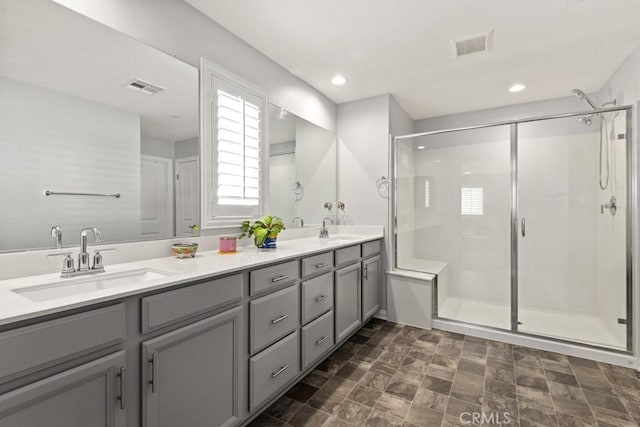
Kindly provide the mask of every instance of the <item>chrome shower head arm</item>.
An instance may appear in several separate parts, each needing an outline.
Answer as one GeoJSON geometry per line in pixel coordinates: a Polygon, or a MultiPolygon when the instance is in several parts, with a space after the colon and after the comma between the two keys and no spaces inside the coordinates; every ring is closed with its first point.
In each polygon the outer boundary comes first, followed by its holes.
{"type": "Polygon", "coordinates": [[[582,90],[578,89],[572,89],[571,92],[574,95],[579,97],[593,109],[597,111],[598,107],[582,90]]]}

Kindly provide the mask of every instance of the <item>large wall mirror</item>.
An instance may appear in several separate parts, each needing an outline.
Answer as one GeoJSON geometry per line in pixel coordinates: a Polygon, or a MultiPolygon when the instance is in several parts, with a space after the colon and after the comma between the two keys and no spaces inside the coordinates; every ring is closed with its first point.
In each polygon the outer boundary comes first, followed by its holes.
{"type": "Polygon", "coordinates": [[[268,213],[282,217],[287,227],[293,227],[321,223],[324,217],[333,217],[335,213],[336,187],[336,134],[305,120],[278,106],[270,104],[269,194],[268,213]]]}
{"type": "Polygon", "coordinates": [[[198,132],[198,72],[196,68],[49,0],[24,1],[3,1],[0,13],[0,161],[2,176],[0,183],[0,252],[55,247],[51,237],[51,226],[63,228],[63,246],[77,246],[81,227],[98,226],[106,243],[189,235],[192,226],[199,223],[198,132]]]}

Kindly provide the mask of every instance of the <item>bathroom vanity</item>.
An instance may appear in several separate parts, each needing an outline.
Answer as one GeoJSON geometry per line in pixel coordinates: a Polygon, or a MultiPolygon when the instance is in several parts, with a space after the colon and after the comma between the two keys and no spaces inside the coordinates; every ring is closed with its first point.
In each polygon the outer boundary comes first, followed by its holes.
{"type": "Polygon", "coordinates": [[[285,392],[351,336],[378,310],[382,235],[370,234],[357,236],[339,236],[328,239],[306,238],[280,242],[276,251],[243,248],[238,254],[221,256],[214,252],[205,252],[190,260],[164,258],[113,266],[106,271],[138,271],[142,268],[167,273],[140,283],[69,295],[43,294],[41,290],[70,283],[49,275],[0,281],[0,296],[11,303],[15,310],[0,316],[0,427],[46,425],[76,427],[107,426],[228,426],[246,423],[285,392]]]}

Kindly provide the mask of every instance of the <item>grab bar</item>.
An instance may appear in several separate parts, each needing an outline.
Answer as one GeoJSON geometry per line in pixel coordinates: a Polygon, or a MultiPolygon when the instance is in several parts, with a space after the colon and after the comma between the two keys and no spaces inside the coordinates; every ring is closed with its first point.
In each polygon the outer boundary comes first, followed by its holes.
{"type": "Polygon", "coordinates": [[[122,194],[118,193],[90,193],[68,192],[56,192],[48,190],[45,190],[44,193],[45,196],[57,195],[61,195],[84,196],[90,196],[109,197],[120,198],[122,194]]]}

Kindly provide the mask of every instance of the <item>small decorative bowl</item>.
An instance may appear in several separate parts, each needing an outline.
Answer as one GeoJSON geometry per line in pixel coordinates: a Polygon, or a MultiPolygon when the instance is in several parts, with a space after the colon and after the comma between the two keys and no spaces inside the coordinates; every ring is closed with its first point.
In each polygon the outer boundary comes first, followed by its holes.
{"type": "Polygon", "coordinates": [[[198,245],[197,243],[177,243],[172,245],[172,250],[175,255],[179,258],[194,257],[197,251],[198,245]]]}

